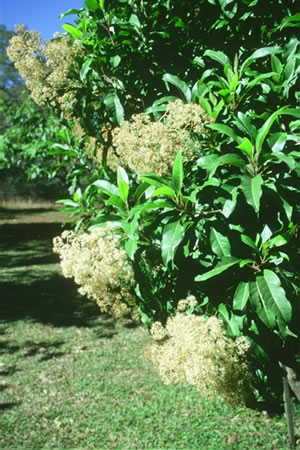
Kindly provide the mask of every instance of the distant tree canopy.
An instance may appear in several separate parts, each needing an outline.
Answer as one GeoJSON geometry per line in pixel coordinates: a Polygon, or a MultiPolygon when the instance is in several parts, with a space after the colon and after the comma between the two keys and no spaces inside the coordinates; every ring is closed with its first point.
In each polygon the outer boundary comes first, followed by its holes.
{"type": "Polygon", "coordinates": [[[5,26],[0,24],[0,98],[3,100],[19,101],[21,93],[24,91],[24,81],[16,70],[13,63],[9,59],[6,52],[6,49],[9,43],[9,41],[16,33],[13,31],[7,30],[5,26]]]}
{"type": "Polygon", "coordinates": [[[8,110],[15,104],[20,104],[26,95],[28,95],[25,89],[24,81],[20,76],[13,64],[9,59],[6,52],[6,48],[8,47],[9,41],[16,33],[13,31],[7,30],[5,25],[0,25],[0,133],[4,132],[10,125],[9,118],[10,115],[8,110]]]}

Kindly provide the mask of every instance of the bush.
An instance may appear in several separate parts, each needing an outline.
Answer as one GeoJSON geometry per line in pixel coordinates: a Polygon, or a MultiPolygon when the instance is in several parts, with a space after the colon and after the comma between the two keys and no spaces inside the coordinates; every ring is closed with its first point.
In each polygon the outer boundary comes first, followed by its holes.
{"type": "MultiPolygon", "coordinates": [[[[201,321],[198,316],[218,316],[223,322],[228,336],[236,341],[245,335],[251,346],[247,355],[256,373],[256,388],[263,386],[263,395],[277,396],[282,372],[278,362],[295,370],[299,359],[299,316],[297,260],[299,152],[296,145],[299,135],[299,110],[295,106],[298,96],[296,88],[299,73],[298,40],[294,32],[300,21],[293,3],[252,1],[234,2],[221,1],[173,2],[159,0],[155,2],[113,1],[106,7],[102,1],[86,0],[84,8],[63,14],[77,13],[76,25],[63,26],[70,36],[68,45],[78,50],[73,56],[66,89],[56,95],[72,95],[66,117],[74,130],[80,124],[82,145],[87,150],[80,153],[81,168],[70,172],[74,199],[62,201],[73,216],[80,215],[75,229],[89,229],[94,240],[94,229],[111,222],[134,270],[135,288],[135,303],[142,321],[149,326],[158,321],[164,326],[176,321],[201,321]],[[180,300],[194,294],[198,302],[189,309],[192,320],[176,313],[180,300]],[[84,189],[77,189],[79,177],[84,175],[90,184],[84,189]],[[264,16],[259,15],[263,4],[264,16]]],[[[75,151],[74,166],[79,157],[75,151]]]]}

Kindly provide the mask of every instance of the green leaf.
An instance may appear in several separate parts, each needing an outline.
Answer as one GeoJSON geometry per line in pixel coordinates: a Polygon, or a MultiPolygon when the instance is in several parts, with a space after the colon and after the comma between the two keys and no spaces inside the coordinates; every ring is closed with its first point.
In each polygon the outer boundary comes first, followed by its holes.
{"type": "Polygon", "coordinates": [[[124,202],[127,202],[128,195],[129,189],[129,181],[128,176],[126,172],[123,168],[119,166],[117,170],[117,181],[119,190],[119,194],[120,196],[124,202]]]}
{"type": "Polygon", "coordinates": [[[291,172],[296,166],[296,162],[294,158],[292,156],[284,154],[285,153],[279,152],[275,152],[277,153],[273,153],[273,160],[277,158],[278,162],[283,162],[287,165],[291,172]]]}
{"type": "Polygon", "coordinates": [[[254,241],[248,236],[243,234],[241,234],[241,238],[242,242],[246,244],[248,246],[253,249],[257,252],[258,252],[258,248],[254,241]]]}
{"type": "Polygon", "coordinates": [[[74,26],[70,24],[63,24],[62,27],[66,32],[74,38],[77,39],[82,39],[82,33],[79,29],[74,26]]]}
{"type": "Polygon", "coordinates": [[[93,61],[93,58],[88,58],[83,64],[80,71],[80,77],[81,81],[84,81],[86,77],[86,75],[90,69],[90,67],[93,61]]]}
{"type": "Polygon", "coordinates": [[[166,187],[161,187],[156,189],[153,193],[151,197],[161,196],[162,195],[167,196],[173,199],[177,196],[176,195],[174,191],[170,188],[165,186],[166,187]]]}
{"type": "Polygon", "coordinates": [[[100,8],[99,4],[97,0],[85,0],[85,5],[88,9],[92,11],[96,11],[96,10],[100,9],[100,8]]]}
{"type": "Polygon", "coordinates": [[[210,179],[212,178],[219,166],[226,165],[231,165],[239,167],[244,167],[246,164],[245,160],[240,155],[234,154],[225,154],[219,157],[216,155],[209,155],[201,157],[197,161],[197,165],[203,169],[207,170],[210,179]]]}
{"type": "Polygon", "coordinates": [[[137,188],[134,194],[134,201],[137,202],[139,201],[144,194],[147,189],[149,188],[149,184],[145,182],[142,182],[137,188]]]}
{"type": "Polygon", "coordinates": [[[272,70],[278,74],[278,75],[282,75],[281,74],[283,70],[283,66],[280,60],[275,54],[271,55],[271,64],[272,70]]]}
{"type": "Polygon", "coordinates": [[[230,91],[231,93],[235,92],[236,89],[239,81],[239,76],[237,71],[236,73],[235,71],[234,76],[230,83],[230,91]]]}
{"type": "Polygon", "coordinates": [[[199,275],[195,277],[195,281],[204,281],[208,279],[218,275],[234,265],[238,264],[241,260],[237,258],[233,257],[224,257],[217,265],[215,268],[201,275],[199,275]]]}
{"type": "Polygon", "coordinates": [[[233,300],[233,309],[238,311],[242,311],[243,312],[247,304],[249,297],[250,292],[249,288],[249,284],[250,283],[241,281],[238,285],[235,292],[233,300]]]}
{"type": "Polygon", "coordinates": [[[287,109],[287,105],[278,110],[273,113],[266,121],[262,127],[258,130],[258,132],[255,143],[256,151],[259,153],[261,150],[264,141],[270,129],[274,122],[281,113],[286,109],[287,109]]]}
{"type": "Polygon", "coordinates": [[[254,208],[254,209],[258,214],[260,205],[260,201],[262,194],[262,190],[263,180],[260,174],[259,174],[254,177],[254,178],[246,175],[242,176],[241,183],[241,188],[245,196],[247,203],[254,208]]]}
{"type": "Polygon", "coordinates": [[[169,83],[175,86],[184,97],[185,101],[190,104],[192,96],[191,91],[187,84],[178,77],[167,73],[163,75],[163,80],[166,84],[167,88],[169,83]]]}
{"type": "Polygon", "coordinates": [[[300,27],[300,13],[296,13],[295,15],[286,17],[283,19],[279,28],[279,30],[282,30],[283,28],[292,27],[300,27]]]}
{"type": "Polygon", "coordinates": [[[69,15],[77,15],[81,12],[79,11],[81,10],[77,9],[71,8],[73,9],[70,9],[63,13],[59,15],[58,19],[60,20],[69,15]]]}
{"type": "Polygon", "coordinates": [[[284,290],[281,285],[280,278],[272,271],[266,268],[263,272],[263,276],[260,275],[256,277],[256,281],[252,283],[252,289],[249,290],[251,295],[250,300],[261,320],[270,328],[274,328],[276,319],[286,324],[290,322],[292,314],[292,308],[290,303],[287,299],[284,290]]]}
{"type": "Polygon", "coordinates": [[[248,82],[247,81],[246,90],[248,91],[254,87],[255,86],[260,85],[262,80],[266,79],[271,78],[276,75],[276,72],[269,72],[267,73],[261,74],[252,80],[248,82]]]}
{"type": "Polygon", "coordinates": [[[130,18],[129,19],[130,26],[131,25],[137,30],[135,31],[140,31],[141,27],[141,24],[137,15],[135,14],[131,14],[130,18]]]}
{"type": "Polygon", "coordinates": [[[170,187],[170,181],[167,177],[161,176],[154,174],[149,174],[140,176],[140,179],[152,186],[161,187],[170,187]]]}
{"type": "Polygon", "coordinates": [[[119,55],[115,55],[115,56],[111,58],[112,63],[114,68],[116,68],[119,64],[121,60],[121,57],[119,55]]]}
{"type": "Polygon", "coordinates": [[[253,157],[254,147],[251,141],[246,137],[244,137],[240,145],[237,146],[238,149],[242,150],[242,152],[248,156],[248,158],[252,159],[253,157]]]}
{"type": "Polygon", "coordinates": [[[257,276],[255,281],[249,283],[250,293],[250,303],[253,309],[256,313],[258,317],[269,329],[274,329],[276,321],[275,315],[268,307],[265,296],[266,292],[266,288],[268,290],[264,284],[264,280],[263,276],[257,276]]]}
{"type": "Polygon", "coordinates": [[[221,65],[225,66],[229,64],[229,66],[231,66],[230,61],[227,55],[220,51],[207,50],[204,52],[204,56],[208,56],[209,57],[215,61],[219,62],[221,65]]]}
{"type": "Polygon", "coordinates": [[[218,231],[215,228],[211,227],[210,230],[210,242],[212,250],[215,254],[222,257],[223,256],[230,256],[231,254],[231,248],[230,243],[228,237],[223,235],[218,231]]]}
{"type": "Polygon", "coordinates": [[[245,71],[255,60],[277,53],[281,52],[281,48],[278,46],[275,46],[271,47],[264,47],[257,50],[248,57],[243,63],[240,68],[240,77],[242,76],[245,71]]]}
{"type": "Polygon", "coordinates": [[[131,258],[132,262],[134,260],[134,256],[138,248],[138,241],[135,239],[130,239],[125,242],[125,249],[130,260],[131,258]]]}
{"type": "Polygon", "coordinates": [[[130,239],[135,239],[136,237],[136,232],[138,228],[139,224],[138,219],[139,217],[139,213],[135,215],[134,216],[131,221],[122,221],[122,226],[125,233],[130,239]]]}
{"type": "Polygon", "coordinates": [[[113,123],[115,123],[119,125],[124,119],[124,109],[117,94],[113,92],[109,92],[104,98],[104,103],[107,109],[109,116],[113,123]]]}
{"type": "Polygon", "coordinates": [[[174,188],[177,195],[181,192],[181,189],[183,181],[183,166],[182,155],[182,151],[179,151],[176,156],[175,161],[173,166],[172,177],[174,188]]]}
{"type": "Polygon", "coordinates": [[[256,127],[252,124],[250,118],[245,114],[239,111],[237,114],[237,120],[233,122],[240,128],[238,129],[240,129],[250,137],[251,141],[253,141],[254,143],[257,133],[256,127]]]}
{"type": "Polygon", "coordinates": [[[163,231],[161,243],[162,258],[165,265],[167,266],[168,263],[174,259],[175,253],[178,246],[182,240],[184,236],[184,229],[180,221],[177,221],[166,224],[163,231]]]}
{"type": "Polygon", "coordinates": [[[242,328],[243,317],[238,317],[233,314],[230,314],[225,304],[221,303],[218,307],[218,311],[224,322],[229,336],[233,337],[237,337],[241,335],[240,329],[242,328]]]}
{"type": "Polygon", "coordinates": [[[234,141],[236,141],[239,145],[242,141],[242,138],[236,134],[234,130],[228,126],[223,124],[217,123],[213,123],[211,124],[205,125],[209,128],[217,131],[222,134],[224,134],[228,136],[234,141]]]}
{"type": "Polygon", "coordinates": [[[119,191],[117,187],[111,183],[105,180],[98,180],[93,183],[93,185],[94,185],[101,190],[111,195],[115,195],[119,197],[119,191]]]}
{"type": "Polygon", "coordinates": [[[106,206],[114,206],[118,208],[118,209],[125,210],[125,204],[122,199],[121,199],[119,195],[115,195],[113,194],[105,201],[106,206]]]}
{"type": "Polygon", "coordinates": [[[285,132],[278,132],[280,133],[275,133],[270,136],[267,141],[268,141],[268,144],[273,152],[281,152],[283,149],[286,143],[287,137],[287,133],[285,132]]]}

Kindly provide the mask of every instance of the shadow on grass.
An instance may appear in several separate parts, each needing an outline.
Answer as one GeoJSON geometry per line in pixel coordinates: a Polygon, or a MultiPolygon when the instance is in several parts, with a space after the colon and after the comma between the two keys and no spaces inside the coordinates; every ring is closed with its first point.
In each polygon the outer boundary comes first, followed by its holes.
{"type": "Polygon", "coordinates": [[[39,279],[38,274],[34,273],[35,278],[29,279],[30,272],[22,272],[23,280],[19,285],[12,282],[2,283],[0,287],[1,293],[0,321],[6,322],[20,320],[24,319],[37,321],[44,324],[50,324],[57,327],[75,326],[79,327],[92,326],[94,320],[99,318],[100,314],[97,305],[78,294],[72,280],[67,280],[59,274],[52,274],[52,276],[46,279],[39,279]]]}
{"type": "Polygon", "coordinates": [[[73,281],[65,278],[61,275],[58,256],[52,253],[52,239],[61,233],[62,229],[60,223],[26,223],[24,224],[5,224],[0,226],[0,323],[21,320],[31,320],[59,327],[78,326],[76,327],[94,326],[96,320],[98,325],[101,317],[102,337],[111,337],[114,333],[114,324],[106,315],[101,315],[96,304],[78,294],[77,287],[73,281]]]}
{"type": "Polygon", "coordinates": [[[21,402],[7,402],[3,403],[0,403],[0,412],[1,410],[3,411],[7,409],[10,409],[16,406],[19,406],[21,402]]]}

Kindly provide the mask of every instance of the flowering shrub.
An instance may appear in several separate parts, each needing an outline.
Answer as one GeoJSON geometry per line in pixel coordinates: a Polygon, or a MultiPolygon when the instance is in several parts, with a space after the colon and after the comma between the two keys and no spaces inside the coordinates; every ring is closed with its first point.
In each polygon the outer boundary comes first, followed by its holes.
{"type": "Polygon", "coordinates": [[[67,278],[74,278],[74,281],[80,286],[79,292],[97,303],[102,312],[107,312],[116,318],[131,314],[134,319],[137,319],[137,313],[134,298],[131,291],[134,284],[133,271],[128,259],[125,251],[120,249],[119,238],[114,232],[113,227],[108,224],[103,228],[97,228],[88,233],[81,233],[77,234],[72,231],[64,231],[60,237],[54,238],[54,252],[59,254],[61,260],[61,264],[63,275],[67,278]]]}
{"type": "Polygon", "coordinates": [[[250,400],[253,396],[253,375],[247,363],[247,355],[250,345],[244,337],[240,337],[235,340],[228,338],[221,320],[213,316],[209,318],[184,313],[185,309],[198,304],[192,295],[189,299],[182,300],[178,303],[176,315],[168,318],[165,327],[159,321],[153,324],[150,331],[155,342],[146,347],[145,357],[152,362],[166,384],[184,381],[196,387],[205,397],[221,397],[228,403],[238,404],[250,400]]]}
{"type": "MultiPolygon", "coordinates": [[[[159,351],[176,349],[167,360],[162,352],[153,357],[165,378],[170,379],[170,369],[161,362],[166,360],[178,379],[186,379],[205,390],[218,371],[223,386],[229,386],[227,375],[239,385],[237,398],[244,398],[250,379],[242,370],[236,378],[233,368],[248,356],[243,335],[251,342],[251,361],[255,366],[257,378],[268,385],[269,393],[277,395],[281,388],[282,365],[295,369],[299,360],[299,286],[297,240],[299,229],[299,192],[298,188],[299,164],[299,111],[296,107],[299,69],[299,43],[295,31],[300,22],[294,5],[272,0],[267,6],[262,0],[203,2],[195,7],[194,2],[158,0],[102,2],[86,0],[85,7],[77,11],[76,26],[67,25],[75,58],[65,90],[57,83],[46,52],[32,61],[32,55],[40,55],[36,36],[29,37],[23,53],[28,81],[32,75],[27,66],[36,64],[41,98],[53,105],[74,86],[74,98],[70,96],[73,117],[77,118],[93,149],[87,149],[83,159],[71,150],[76,168],[73,173],[72,187],[80,184],[82,166],[89,172],[86,155],[93,151],[98,163],[91,171],[90,183],[84,191],[73,189],[73,199],[64,202],[75,217],[81,216],[76,225],[93,231],[56,241],[66,276],[74,276],[84,292],[99,303],[103,310],[110,311],[118,318],[123,307],[136,312],[135,303],[142,321],[150,327],[158,321],[151,332],[167,333],[159,351]],[[93,230],[112,220],[122,235],[130,266],[123,250],[117,249],[120,240],[102,238],[102,231],[93,230]],[[192,307],[192,317],[184,313],[182,299],[192,294],[202,302],[192,307]],[[53,73],[55,98],[53,101],[46,86],[53,73]],[[121,258],[111,261],[110,253],[103,249],[112,241],[112,254],[120,252],[121,258]],[[195,352],[190,353],[189,333],[197,344],[195,352]],[[205,335],[211,344],[199,352],[205,335]],[[203,376],[204,358],[211,370],[203,376]],[[223,321],[229,340],[221,330],[219,319],[223,321]],[[217,364],[224,359],[229,361],[225,369],[217,364]],[[125,267],[126,272],[121,281],[118,275],[125,267]],[[175,93],[183,100],[174,102],[175,93]],[[261,16],[262,4],[266,13],[261,16]]],[[[217,386],[211,385],[207,392],[217,392],[217,386]]],[[[65,147],[60,146],[61,156],[65,157],[65,147]]],[[[17,62],[20,54],[11,58],[17,62]]]]}

